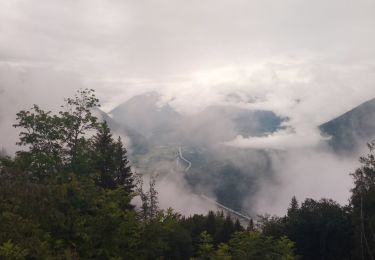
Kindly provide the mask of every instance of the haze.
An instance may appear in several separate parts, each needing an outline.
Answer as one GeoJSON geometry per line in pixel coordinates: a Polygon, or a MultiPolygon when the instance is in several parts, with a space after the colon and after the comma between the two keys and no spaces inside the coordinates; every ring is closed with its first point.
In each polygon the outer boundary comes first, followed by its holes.
{"type": "MultiPolygon", "coordinates": [[[[285,209],[292,195],[299,197],[330,197],[346,204],[351,181],[348,174],[355,168],[356,157],[343,161],[341,157],[334,155],[320,146],[324,138],[318,129],[319,125],[334,118],[365,101],[375,97],[375,2],[371,0],[325,1],[290,0],[282,1],[260,0],[185,1],[175,0],[144,1],[88,0],[0,0],[0,145],[12,154],[17,135],[12,126],[17,111],[29,108],[35,103],[48,109],[57,109],[64,97],[70,96],[79,88],[95,88],[105,113],[137,94],[155,91],[161,95],[160,105],[167,104],[183,115],[195,115],[211,105],[229,105],[247,109],[269,110],[281,117],[289,118],[280,131],[260,137],[238,136],[224,143],[223,147],[278,149],[287,151],[284,159],[274,156],[274,167],[279,168],[272,182],[262,182],[257,197],[248,199],[258,212],[280,213],[280,209],[285,209]],[[236,99],[227,99],[231,93],[236,93],[236,99]]],[[[168,181],[168,193],[179,193],[168,181]]],[[[171,197],[162,194],[161,199],[171,197]]]]}

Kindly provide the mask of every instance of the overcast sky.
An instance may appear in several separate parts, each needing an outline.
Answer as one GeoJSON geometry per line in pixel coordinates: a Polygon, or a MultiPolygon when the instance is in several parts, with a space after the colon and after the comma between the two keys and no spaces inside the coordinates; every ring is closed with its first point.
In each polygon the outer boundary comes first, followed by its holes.
{"type": "MultiPolygon", "coordinates": [[[[163,99],[181,112],[193,113],[208,105],[222,103],[228,93],[236,92],[243,96],[245,102],[250,96],[254,103],[241,102],[237,104],[245,107],[267,109],[291,118],[290,124],[297,129],[297,138],[305,145],[316,142],[320,136],[312,128],[375,96],[375,1],[371,0],[217,0],[150,0],[146,1],[140,0],[0,0],[0,124],[8,124],[15,112],[34,103],[52,107],[60,103],[63,97],[69,96],[79,87],[95,88],[102,101],[104,110],[109,110],[132,95],[156,89],[163,95],[163,99]]],[[[268,146],[263,140],[245,140],[240,136],[231,144],[249,146],[268,146]]],[[[282,132],[270,137],[282,144],[289,143],[290,133],[282,132]]]]}

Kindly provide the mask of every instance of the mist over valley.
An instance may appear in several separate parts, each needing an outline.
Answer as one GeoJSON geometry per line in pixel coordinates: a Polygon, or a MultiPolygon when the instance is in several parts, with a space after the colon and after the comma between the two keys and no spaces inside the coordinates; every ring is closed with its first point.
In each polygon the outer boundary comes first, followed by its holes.
{"type": "MultiPolygon", "coordinates": [[[[265,139],[281,131],[294,131],[288,124],[288,118],[279,116],[271,111],[246,109],[232,103],[206,107],[198,113],[190,114],[179,113],[168,103],[162,103],[160,94],[156,92],[148,92],[133,97],[106,113],[102,112],[103,119],[107,121],[115,133],[127,138],[131,160],[135,168],[142,174],[158,176],[160,194],[170,190],[166,186],[184,187],[177,190],[172,190],[161,203],[167,207],[171,205],[170,198],[174,200],[173,205],[178,204],[178,199],[183,191],[186,197],[193,196],[193,200],[182,199],[179,206],[186,215],[192,213],[185,209],[204,210],[194,204],[201,205],[203,200],[199,195],[205,195],[233,210],[252,216],[267,212],[282,214],[292,196],[319,198],[323,196],[333,198],[345,204],[350,190],[349,172],[354,168],[358,157],[365,148],[366,143],[374,138],[375,104],[374,99],[361,104],[340,116],[316,127],[322,138],[320,142],[311,147],[271,148],[237,146],[229,143],[239,136],[246,138],[260,137],[265,139]],[[330,186],[338,180],[343,186],[333,191],[330,186]],[[303,186],[302,190],[296,186],[303,186]],[[298,166],[291,167],[292,163],[298,166]]],[[[232,92],[228,98],[235,96],[232,92]]]]}

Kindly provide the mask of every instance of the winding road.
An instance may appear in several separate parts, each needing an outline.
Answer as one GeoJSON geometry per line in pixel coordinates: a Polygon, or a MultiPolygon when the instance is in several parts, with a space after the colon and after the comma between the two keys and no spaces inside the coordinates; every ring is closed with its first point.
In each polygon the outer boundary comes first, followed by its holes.
{"type": "MultiPolygon", "coordinates": [[[[238,217],[236,218],[240,218],[248,222],[251,218],[250,217],[243,214],[227,207],[212,199],[202,194],[199,194],[198,196],[212,204],[216,205],[219,208],[233,214],[234,215],[238,217]]],[[[183,157],[182,153],[182,149],[180,146],[178,149],[178,156],[182,161],[186,162],[188,166],[184,169],[185,173],[187,173],[191,167],[192,165],[192,163],[184,157],[183,157]]],[[[178,158],[176,162],[178,166],[178,158]]]]}
{"type": "Polygon", "coordinates": [[[183,157],[182,153],[182,149],[183,148],[179,147],[179,152],[178,150],[179,154],[178,152],[179,156],[179,158],[188,164],[188,165],[185,169],[185,170],[183,171],[188,172],[192,165],[192,163],[190,161],[183,157]]]}

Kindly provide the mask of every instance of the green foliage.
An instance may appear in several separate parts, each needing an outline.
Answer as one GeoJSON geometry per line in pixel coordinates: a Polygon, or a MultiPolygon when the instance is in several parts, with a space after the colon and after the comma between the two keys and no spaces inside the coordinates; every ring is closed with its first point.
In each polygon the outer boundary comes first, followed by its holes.
{"type": "Polygon", "coordinates": [[[218,249],[216,250],[214,258],[218,260],[232,260],[231,251],[230,253],[230,248],[227,244],[223,243],[221,243],[218,247],[218,249]]]}
{"type": "Polygon", "coordinates": [[[28,165],[27,169],[32,173],[35,178],[40,179],[60,171],[63,163],[63,145],[61,142],[62,137],[61,133],[62,123],[60,118],[55,115],[51,115],[51,111],[45,112],[36,105],[29,111],[20,111],[17,115],[17,119],[18,123],[13,126],[16,127],[20,127],[24,129],[20,132],[20,140],[17,144],[21,146],[29,146],[29,152],[21,151],[17,153],[21,161],[28,165]]]}
{"type": "Polygon", "coordinates": [[[65,100],[66,104],[62,106],[63,110],[58,113],[58,115],[53,115],[51,111],[46,112],[36,105],[29,111],[20,111],[17,115],[17,122],[14,127],[21,128],[19,145],[28,147],[29,151],[21,151],[17,153],[19,159],[23,164],[25,170],[30,171],[34,178],[39,180],[65,170],[82,171],[89,170],[90,161],[86,155],[88,151],[86,148],[88,143],[85,137],[89,132],[98,128],[97,118],[93,116],[91,110],[99,106],[98,100],[95,96],[93,90],[86,89],[78,91],[74,98],[69,98],[65,100]]]}
{"type": "Polygon", "coordinates": [[[143,185],[144,185],[142,176],[137,174],[136,179],[137,177],[136,191],[137,193],[140,197],[142,203],[141,208],[141,216],[144,222],[145,221],[152,221],[158,217],[159,210],[158,209],[158,201],[157,196],[158,192],[155,188],[156,183],[156,179],[154,175],[150,177],[149,187],[147,191],[144,190],[143,185]]]}
{"type": "Polygon", "coordinates": [[[3,243],[0,247],[0,257],[9,260],[21,260],[25,259],[28,254],[28,250],[24,249],[22,249],[18,246],[13,244],[10,239],[8,241],[3,243]]]}
{"type": "Polygon", "coordinates": [[[57,115],[41,110],[37,105],[30,111],[22,111],[17,114],[18,123],[14,126],[22,128],[19,145],[26,146],[29,150],[18,152],[15,161],[4,157],[0,161],[0,244],[5,243],[4,254],[11,249],[14,251],[19,248],[30,257],[38,259],[67,259],[79,257],[87,259],[111,259],[119,256],[136,257],[140,242],[140,224],[130,204],[132,198],[133,179],[126,155],[126,149],[122,147],[121,139],[114,141],[107,127],[97,124],[97,119],[93,116],[91,110],[99,105],[92,90],[80,90],[74,98],[67,99],[62,111],[57,115]],[[105,129],[108,138],[97,145],[88,132],[105,129]],[[96,180],[97,171],[109,179],[113,185],[104,185],[96,180]],[[103,161],[97,154],[105,156],[110,166],[109,171],[101,172],[103,161]],[[100,144],[108,148],[105,152],[101,151],[100,144]],[[8,242],[15,243],[12,248],[8,242]]]}
{"type": "Polygon", "coordinates": [[[236,233],[233,237],[229,242],[232,254],[233,259],[257,259],[261,260],[266,259],[296,259],[294,253],[294,243],[289,240],[285,237],[275,240],[269,237],[257,232],[251,232],[245,231],[236,233]]]}
{"type": "Polygon", "coordinates": [[[293,218],[295,214],[297,214],[299,208],[299,204],[295,196],[293,196],[291,201],[290,206],[287,211],[287,216],[291,218],[293,218]]]}
{"type": "Polygon", "coordinates": [[[352,227],[350,221],[350,215],[347,210],[331,200],[324,199],[317,201],[311,199],[307,199],[302,203],[301,207],[296,206],[296,199],[292,199],[291,207],[288,210],[288,215],[284,217],[263,217],[261,228],[264,234],[270,236],[278,237],[286,236],[296,243],[296,251],[298,255],[302,255],[306,259],[350,259],[352,232],[352,227]]]}
{"type": "Polygon", "coordinates": [[[285,236],[284,236],[277,240],[276,239],[275,250],[280,253],[280,258],[278,259],[286,260],[290,260],[296,259],[300,258],[298,257],[294,254],[295,248],[295,243],[285,236]]]}
{"type": "MultiPolygon", "coordinates": [[[[278,238],[283,236],[287,234],[287,226],[286,221],[287,223],[287,218],[285,217],[271,216],[266,214],[266,215],[261,216],[263,215],[258,216],[258,225],[263,234],[270,236],[272,236],[278,238]]],[[[255,231],[254,227],[253,229],[248,231],[255,231]]]]}
{"type": "Polygon", "coordinates": [[[198,253],[197,258],[203,260],[207,260],[211,259],[214,255],[213,239],[212,238],[207,231],[205,231],[200,234],[200,240],[198,249],[198,253]]]}
{"type": "Polygon", "coordinates": [[[134,184],[133,174],[131,171],[127,157],[127,152],[123,145],[120,137],[115,142],[106,121],[99,125],[97,134],[92,139],[92,143],[91,147],[92,153],[92,159],[95,170],[99,171],[96,181],[99,186],[106,189],[113,189],[119,187],[123,187],[128,193],[133,192],[134,184]]]}
{"type": "Polygon", "coordinates": [[[81,147],[85,140],[84,135],[92,130],[96,130],[98,126],[97,119],[96,117],[92,115],[92,109],[99,107],[99,100],[95,96],[93,89],[86,89],[82,90],[79,90],[73,98],[69,98],[65,99],[65,105],[62,106],[63,110],[59,112],[61,123],[62,121],[61,135],[67,149],[67,154],[70,158],[74,170],[74,164],[76,163],[77,157],[81,147]]]}
{"type": "Polygon", "coordinates": [[[0,255],[8,259],[4,256],[14,257],[17,255],[41,258],[51,255],[52,253],[47,244],[48,234],[41,229],[38,224],[31,220],[19,215],[15,214],[11,212],[3,212],[0,217],[1,224],[0,225],[0,229],[2,234],[0,236],[0,244],[3,244],[0,250],[0,255]]]}
{"type": "Polygon", "coordinates": [[[370,259],[374,259],[375,253],[375,246],[373,242],[375,238],[375,196],[375,142],[368,143],[369,153],[365,156],[360,157],[360,163],[363,165],[351,174],[354,180],[354,188],[352,189],[351,204],[353,211],[353,223],[355,227],[355,254],[358,258],[363,257],[370,259]]]}

